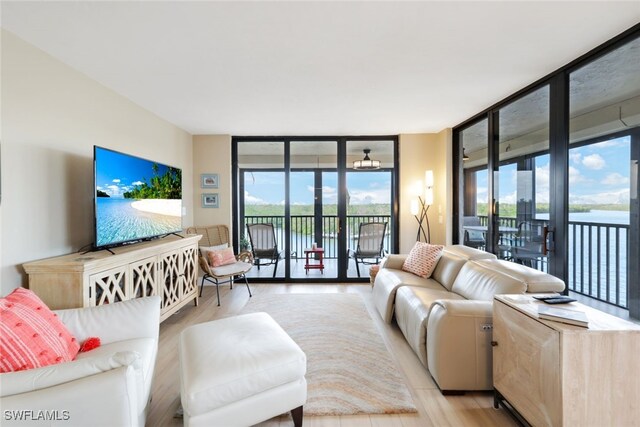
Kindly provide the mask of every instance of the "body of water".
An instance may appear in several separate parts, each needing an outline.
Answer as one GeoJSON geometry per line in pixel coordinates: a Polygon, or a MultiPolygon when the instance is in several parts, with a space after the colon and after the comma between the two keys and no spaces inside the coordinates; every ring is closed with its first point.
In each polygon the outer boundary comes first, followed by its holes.
{"type": "Polygon", "coordinates": [[[101,246],[115,243],[141,239],[173,232],[181,231],[182,226],[181,217],[170,216],[146,212],[135,209],[131,206],[132,199],[111,198],[99,197],[97,201],[96,211],[97,219],[97,237],[96,245],[101,246]]]}

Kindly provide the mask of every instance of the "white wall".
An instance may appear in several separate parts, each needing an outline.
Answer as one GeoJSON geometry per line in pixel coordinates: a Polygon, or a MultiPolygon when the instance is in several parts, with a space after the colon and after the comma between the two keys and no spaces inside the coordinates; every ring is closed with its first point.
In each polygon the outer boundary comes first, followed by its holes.
{"type": "Polygon", "coordinates": [[[1,291],[3,295],[16,287],[28,284],[20,264],[29,261],[69,253],[93,242],[93,145],[99,145],[179,167],[183,169],[183,198],[188,214],[182,219],[185,226],[191,225],[193,216],[192,151],[192,136],[6,31],[2,31],[1,50],[2,78],[1,82],[2,198],[1,237],[1,291]]]}
{"type": "Polygon", "coordinates": [[[451,155],[449,146],[451,140],[450,131],[446,130],[436,134],[401,134],[399,139],[400,179],[400,253],[408,253],[415,243],[418,223],[410,211],[411,200],[415,198],[415,188],[417,180],[424,183],[426,170],[434,170],[434,203],[430,208],[428,212],[431,234],[431,243],[438,244],[445,244],[450,241],[447,225],[450,211],[448,198],[451,197],[450,185],[450,159],[451,155]]]}
{"type": "Polygon", "coordinates": [[[211,225],[222,224],[227,225],[232,233],[232,202],[231,197],[232,193],[231,136],[227,135],[198,135],[193,137],[193,179],[194,193],[193,197],[194,213],[193,217],[195,225],[211,225]],[[202,173],[217,173],[219,177],[219,189],[201,188],[200,179],[202,173]],[[219,208],[202,208],[201,203],[201,197],[203,193],[219,193],[219,208]]]}

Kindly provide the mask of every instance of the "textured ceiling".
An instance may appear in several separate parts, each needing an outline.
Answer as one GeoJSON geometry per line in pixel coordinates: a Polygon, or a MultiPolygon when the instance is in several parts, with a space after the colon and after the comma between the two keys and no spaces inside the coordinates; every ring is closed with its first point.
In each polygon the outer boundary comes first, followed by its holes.
{"type": "Polygon", "coordinates": [[[640,2],[585,1],[549,2],[212,2],[2,2],[2,27],[149,110],[193,134],[284,135],[389,134],[438,131],[457,124],[526,85],[556,69],[640,21],[640,2]]]}

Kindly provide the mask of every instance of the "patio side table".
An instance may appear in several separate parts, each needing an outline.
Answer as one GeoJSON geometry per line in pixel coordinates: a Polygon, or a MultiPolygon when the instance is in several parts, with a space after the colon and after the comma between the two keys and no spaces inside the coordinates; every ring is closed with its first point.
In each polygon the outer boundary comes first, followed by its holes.
{"type": "Polygon", "coordinates": [[[305,256],[305,271],[307,275],[310,269],[320,269],[323,274],[324,270],[324,266],[323,262],[324,250],[323,248],[308,248],[304,250],[305,256]],[[311,257],[310,259],[310,255],[314,255],[311,257]]]}

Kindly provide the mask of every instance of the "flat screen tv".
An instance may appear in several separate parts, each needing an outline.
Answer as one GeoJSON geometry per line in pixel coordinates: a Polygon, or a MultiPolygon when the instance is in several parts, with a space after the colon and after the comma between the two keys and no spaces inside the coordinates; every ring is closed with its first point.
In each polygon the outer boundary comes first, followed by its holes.
{"type": "Polygon", "coordinates": [[[101,147],[94,146],[94,194],[95,230],[94,249],[107,248],[175,233],[182,231],[182,178],[181,169],[101,147]]]}

